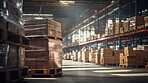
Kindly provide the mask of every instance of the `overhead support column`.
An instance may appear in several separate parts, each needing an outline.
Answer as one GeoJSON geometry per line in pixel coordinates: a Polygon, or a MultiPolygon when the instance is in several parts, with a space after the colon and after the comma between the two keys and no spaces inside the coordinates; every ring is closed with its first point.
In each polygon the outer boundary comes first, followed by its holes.
{"type": "Polygon", "coordinates": [[[119,50],[122,50],[122,39],[123,38],[119,37],[119,50]]]}
{"type": "Polygon", "coordinates": [[[121,2],[119,0],[118,5],[119,9],[118,9],[119,21],[120,23],[121,21],[121,2]]]}
{"type": "Polygon", "coordinates": [[[132,45],[131,36],[131,34],[129,35],[129,39],[130,43],[129,41],[129,47],[133,46],[132,45]]]}
{"type": "Polygon", "coordinates": [[[135,1],[135,16],[137,16],[138,15],[137,10],[138,12],[137,4],[137,0],[133,0],[135,1]]]}

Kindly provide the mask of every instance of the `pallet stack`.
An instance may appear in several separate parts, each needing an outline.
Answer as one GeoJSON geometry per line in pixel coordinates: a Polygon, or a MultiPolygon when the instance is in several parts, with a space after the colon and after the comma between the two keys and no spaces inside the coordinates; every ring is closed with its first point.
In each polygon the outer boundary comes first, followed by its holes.
{"type": "Polygon", "coordinates": [[[81,62],[82,62],[82,51],[81,49],[78,53],[78,61],[81,62]]]}
{"type": "Polygon", "coordinates": [[[96,57],[95,58],[96,53],[96,49],[91,49],[91,63],[95,63],[95,59],[96,57]]]}
{"type": "Polygon", "coordinates": [[[125,33],[129,32],[130,28],[130,22],[128,21],[124,21],[126,22],[123,22],[124,33],[125,33]]]}
{"type": "Polygon", "coordinates": [[[102,65],[109,64],[113,64],[114,60],[113,54],[113,50],[111,49],[107,49],[101,48],[100,64],[102,65]]]}
{"type": "Polygon", "coordinates": [[[119,33],[121,32],[122,34],[124,30],[123,26],[123,22],[117,22],[115,25],[115,35],[121,34],[119,33]]]}
{"type": "Polygon", "coordinates": [[[123,50],[114,50],[113,52],[114,60],[113,64],[118,64],[119,66],[120,62],[120,53],[123,53],[123,50]]]}
{"type": "Polygon", "coordinates": [[[135,16],[131,18],[130,19],[130,31],[134,31],[144,29],[145,28],[144,25],[144,16],[135,16]]]}
{"type": "Polygon", "coordinates": [[[133,50],[133,48],[131,47],[125,47],[124,49],[124,53],[121,53],[120,56],[120,66],[124,67],[128,68],[126,67],[132,66],[137,67],[141,66],[145,66],[146,63],[148,59],[148,55],[146,51],[142,50],[133,50]]]}
{"type": "Polygon", "coordinates": [[[53,77],[57,75],[62,75],[62,51],[61,44],[62,40],[61,35],[59,32],[61,32],[61,27],[60,23],[58,23],[52,20],[48,19],[44,19],[36,20],[38,19],[35,19],[31,20],[25,20],[25,28],[26,36],[30,38],[30,48],[26,49],[26,55],[25,63],[26,61],[26,66],[29,66],[30,71],[31,69],[30,76],[31,78],[34,75],[50,75],[48,76],[53,77]]]}
{"type": "Polygon", "coordinates": [[[85,47],[83,48],[82,49],[82,61],[85,62],[89,62],[89,49],[85,47]]]}
{"type": "Polygon", "coordinates": [[[96,50],[95,59],[95,64],[99,65],[100,63],[100,55],[101,57],[100,49],[98,50],[96,50]]]}
{"type": "Polygon", "coordinates": [[[145,18],[144,16],[145,27],[148,27],[148,16],[146,16],[145,18]]]}
{"type": "Polygon", "coordinates": [[[21,0],[0,0],[0,74],[1,82],[4,83],[10,83],[17,82],[21,80],[25,77],[28,76],[28,69],[29,68],[25,67],[24,62],[25,57],[24,56],[24,52],[25,48],[23,47],[28,47],[29,43],[29,39],[24,36],[24,29],[22,21],[22,7],[23,1],[21,0]]]}

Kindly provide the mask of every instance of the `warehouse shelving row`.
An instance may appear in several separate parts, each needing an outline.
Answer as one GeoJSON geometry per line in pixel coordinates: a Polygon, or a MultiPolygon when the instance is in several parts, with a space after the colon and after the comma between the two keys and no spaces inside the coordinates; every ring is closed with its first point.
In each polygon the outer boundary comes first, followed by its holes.
{"type": "Polygon", "coordinates": [[[70,52],[73,50],[79,50],[84,46],[86,46],[90,48],[97,48],[102,47],[109,48],[111,45],[115,50],[119,49],[119,50],[123,49],[123,47],[127,46],[131,46],[135,47],[138,45],[148,44],[147,43],[147,32],[148,30],[146,29],[138,31],[121,34],[113,36],[107,37],[106,37],[99,39],[88,41],[86,41],[86,38],[91,36],[92,34],[93,28],[94,27],[98,27],[96,28],[95,29],[95,34],[104,34],[106,26],[107,27],[109,27],[109,22],[107,21],[111,19],[112,23],[120,22],[130,18],[130,17],[137,16],[138,16],[137,0],[130,0],[130,1],[125,3],[119,0],[120,1],[109,4],[106,4],[106,6],[104,9],[100,10],[98,9],[99,12],[96,13],[85,20],[83,21],[79,24],[70,30],[72,32],[68,34],[63,42],[63,51],[66,52],[70,52]],[[70,45],[75,39],[79,39],[79,44],[70,45]],[[97,16],[97,18],[94,18],[94,16],[97,16]],[[142,39],[140,43],[139,40],[141,39],[142,39]],[[142,37],[141,37],[142,35],[146,35],[142,37]],[[94,26],[92,27],[90,26],[94,26]],[[68,45],[70,46],[67,46],[68,45]]]}

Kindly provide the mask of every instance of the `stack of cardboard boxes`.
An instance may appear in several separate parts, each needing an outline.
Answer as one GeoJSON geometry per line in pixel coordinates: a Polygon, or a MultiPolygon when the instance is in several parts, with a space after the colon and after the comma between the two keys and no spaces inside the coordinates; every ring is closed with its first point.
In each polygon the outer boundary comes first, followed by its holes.
{"type": "Polygon", "coordinates": [[[85,47],[83,48],[82,49],[82,61],[85,62],[89,62],[89,49],[85,47]]]}
{"type": "Polygon", "coordinates": [[[134,31],[143,29],[144,27],[145,29],[144,24],[144,16],[135,16],[131,18],[130,19],[130,31],[134,31]]]}
{"type": "Polygon", "coordinates": [[[123,66],[127,66],[125,67],[132,66],[137,66],[135,67],[141,66],[145,66],[146,63],[148,58],[147,52],[143,50],[133,50],[133,47],[125,47],[124,49],[124,53],[121,53],[120,56],[120,65],[123,66]]]}
{"type": "Polygon", "coordinates": [[[57,36],[57,32],[60,32],[61,28],[60,25],[61,24],[49,19],[40,19],[38,20],[34,19],[32,20],[26,20],[25,23],[25,28],[26,34],[30,39],[30,48],[26,49],[26,58],[25,63],[26,61],[26,66],[30,66],[28,67],[33,70],[34,69],[38,70],[39,69],[51,69],[62,68],[62,51],[61,42],[63,41],[56,39],[61,37],[61,33],[60,35],[58,34],[57,36]]]}
{"type": "Polygon", "coordinates": [[[95,63],[95,59],[96,57],[95,58],[96,53],[96,49],[91,49],[91,63],[95,63]]]}
{"type": "Polygon", "coordinates": [[[146,16],[145,18],[144,16],[145,27],[148,27],[148,16],[146,16]]]}

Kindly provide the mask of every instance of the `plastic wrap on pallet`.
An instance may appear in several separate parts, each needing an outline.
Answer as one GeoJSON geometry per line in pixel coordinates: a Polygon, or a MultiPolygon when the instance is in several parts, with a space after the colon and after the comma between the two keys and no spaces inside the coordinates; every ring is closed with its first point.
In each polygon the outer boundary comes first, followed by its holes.
{"type": "Polygon", "coordinates": [[[18,47],[11,46],[6,44],[0,44],[0,57],[1,55],[0,60],[0,69],[9,68],[15,68],[19,67],[19,61],[18,63],[19,59],[18,52],[18,47]]]}
{"type": "Polygon", "coordinates": [[[25,31],[21,31],[24,29],[23,27],[22,12],[23,14],[22,10],[22,6],[23,0],[1,0],[0,3],[0,17],[3,18],[4,23],[6,21],[8,21],[9,25],[8,23],[8,26],[4,26],[4,28],[6,28],[19,34],[24,35],[24,33],[21,33],[25,31]],[[12,26],[14,27],[9,27],[12,26]],[[18,30],[19,28],[20,30],[18,30]]]}

